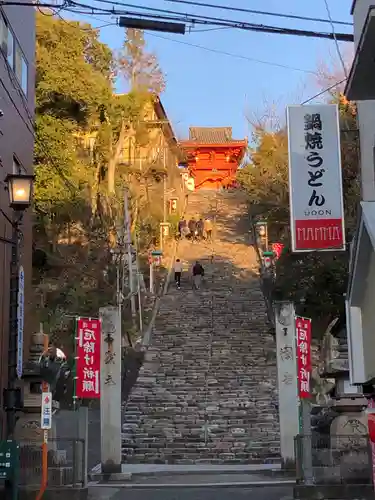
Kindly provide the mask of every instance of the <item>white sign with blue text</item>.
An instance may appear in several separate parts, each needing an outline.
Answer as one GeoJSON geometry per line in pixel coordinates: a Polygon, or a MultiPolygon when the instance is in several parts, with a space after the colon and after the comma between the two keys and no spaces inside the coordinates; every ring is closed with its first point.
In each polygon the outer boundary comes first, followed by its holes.
{"type": "Polygon", "coordinates": [[[41,420],[41,428],[45,430],[48,430],[52,428],[52,393],[50,392],[43,392],[42,397],[41,420]]]}
{"type": "Polygon", "coordinates": [[[18,296],[17,319],[17,326],[18,324],[17,333],[17,374],[18,378],[22,378],[23,368],[23,349],[24,327],[24,270],[21,265],[19,269],[18,286],[18,296]]]}

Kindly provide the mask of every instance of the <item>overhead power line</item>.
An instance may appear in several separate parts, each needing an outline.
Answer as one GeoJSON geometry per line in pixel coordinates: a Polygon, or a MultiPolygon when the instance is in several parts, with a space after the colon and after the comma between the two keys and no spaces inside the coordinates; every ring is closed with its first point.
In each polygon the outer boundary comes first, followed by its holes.
{"type": "MultiPolygon", "coordinates": [[[[171,38],[157,34],[153,33],[148,33],[148,35],[165,40],[170,42],[177,43],[191,47],[229,57],[270,66],[304,73],[316,75],[315,71],[292,66],[284,64],[271,61],[264,60],[230,52],[228,52],[198,44],[191,43],[180,39],[171,38]]],[[[100,29],[104,27],[110,26],[114,26],[119,25],[115,19],[114,22],[105,24],[93,29],[100,29]]],[[[64,22],[68,24],[74,23],[75,22],[63,18],[59,12],[54,13],[64,22]]],[[[88,15],[101,22],[102,19],[93,17],[89,13],[88,15]]],[[[78,25],[77,28],[82,29],[78,25]]],[[[222,28],[215,28],[218,29],[224,29],[222,28]]]]}
{"type": "Polygon", "coordinates": [[[168,41],[184,45],[206,51],[218,54],[227,56],[232,58],[236,58],[252,62],[281,68],[311,74],[317,74],[313,71],[291,66],[269,61],[262,60],[238,54],[228,52],[188,42],[179,39],[175,39],[155,34],[156,33],[149,33],[149,35],[155,37],[168,41]]]}
{"type": "MultiPolygon", "coordinates": [[[[331,23],[331,21],[326,19],[303,16],[288,14],[278,13],[266,11],[262,11],[237,7],[228,6],[215,4],[203,3],[187,0],[165,0],[172,3],[173,3],[190,5],[221,10],[226,10],[232,12],[237,12],[268,16],[290,19],[309,21],[324,23],[331,23]]],[[[339,25],[352,26],[352,23],[348,22],[332,20],[332,23],[339,25]]]]}
{"type": "Polygon", "coordinates": [[[334,35],[334,39],[337,53],[345,76],[347,79],[348,75],[348,74],[343,57],[342,56],[336,35],[335,30],[334,23],[332,19],[330,10],[328,2],[328,0],[324,0],[329,22],[330,22],[332,30],[332,34],[334,35]]]}
{"type": "Polygon", "coordinates": [[[127,16],[150,18],[161,20],[177,21],[187,23],[194,25],[199,24],[230,27],[248,31],[309,37],[329,39],[334,40],[336,35],[337,40],[351,42],[354,40],[353,34],[345,33],[337,33],[334,35],[331,33],[297,29],[251,23],[229,19],[195,15],[166,10],[128,4],[115,0],[95,0],[97,3],[142,9],[146,12],[132,11],[120,11],[113,8],[111,10],[97,7],[72,0],[69,3],[70,7],[77,7],[85,9],[92,13],[103,12],[113,15],[129,15],[127,16]]]}
{"type": "MultiPolygon", "coordinates": [[[[89,14],[87,13],[95,14],[100,13],[104,15],[129,16],[143,18],[150,18],[165,21],[178,21],[193,24],[191,25],[201,24],[205,25],[229,27],[247,31],[299,36],[316,38],[328,39],[349,42],[353,42],[354,38],[353,34],[347,33],[331,33],[297,29],[251,23],[229,19],[204,16],[159,9],[131,4],[127,4],[114,0],[93,0],[98,3],[102,3],[121,6],[142,9],[146,10],[143,12],[135,11],[120,11],[113,9],[105,9],[69,0],[66,7],[64,3],[61,5],[44,4],[40,3],[38,7],[48,7],[75,12],[71,7],[85,9],[83,12],[77,10],[76,13],[89,14]],[[145,12],[160,12],[158,15],[145,12]]],[[[35,7],[35,3],[25,3],[18,1],[6,1],[0,3],[0,5],[16,5],[26,7],[35,7]]]]}
{"type": "Polygon", "coordinates": [[[304,105],[312,101],[337,87],[339,85],[343,83],[348,79],[346,78],[345,78],[340,81],[335,82],[335,83],[316,94],[306,100],[301,103],[301,105],[304,105]]]}

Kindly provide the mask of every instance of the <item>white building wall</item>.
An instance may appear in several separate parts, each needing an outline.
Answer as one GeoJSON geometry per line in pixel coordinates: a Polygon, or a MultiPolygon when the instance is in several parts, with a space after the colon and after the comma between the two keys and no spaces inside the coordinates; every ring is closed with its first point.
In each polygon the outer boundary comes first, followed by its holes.
{"type": "MultiPolygon", "coordinates": [[[[362,214],[361,229],[357,235],[352,263],[353,276],[349,289],[347,307],[347,322],[350,374],[351,383],[362,384],[375,378],[375,255],[374,251],[375,219],[375,163],[374,159],[375,143],[375,100],[357,102],[358,108],[358,124],[360,139],[360,158],[362,197],[362,214]]],[[[369,12],[369,8],[375,4],[374,0],[355,0],[353,9],[355,50],[357,50],[362,35],[362,31],[369,12]]]]}
{"type": "Polygon", "coordinates": [[[363,341],[361,313],[361,308],[354,306],[350,306],[348,301],[346,301],[346,326],[347,330],[348,352],[349,363],[350,383],[353,384],[363,384],[366,380],[364,371],[363,356],[364,358],[363,349],[363,341]]]}
{"type": "MultiPolygon", "coordinates": [[[[375,201],[375,180],[374,157],[375,135],[375,101],[360,101],[357,103],[358,109],[358,122],[360,138],[361,181],[362,191],[362,199],[365,201],[375,201]]],[[[354,40],[355,50],[357,50],[358,44],[361,37],[363,27],[369,11],[369,7],[374,5],[374,0],[356,0],[354,7],[353,17],[354,25],[354,40]]]]}
{"type": "Polygon", "coordinates": [[[367,381],[375,377],[375,255],[373,251],[369,271],[366,283],[364,283],[365,291],[361,308],[362,315],[361,316],[363,336],[363,354],[364,374],[367,381]]]}

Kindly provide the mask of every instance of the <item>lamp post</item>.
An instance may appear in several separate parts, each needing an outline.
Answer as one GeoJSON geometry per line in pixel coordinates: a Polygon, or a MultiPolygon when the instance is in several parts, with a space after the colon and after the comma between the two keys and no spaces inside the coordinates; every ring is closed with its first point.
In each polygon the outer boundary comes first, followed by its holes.
{"type": "Polygon", "coordinates": [[[3,405],[7,418],[7,438],[13,440],[16,423],[16,412],[21,406],[21,396],[20,389],[16,387],[17,371],[17,351],[18,329],[18,316],[19,272],[19,238],[20,230],[19,228],[24,210],[30,207],[32,198],[32,191],[34,176],[30,175],[14,174],[8,174],[5,179],[6,187],[9,197],[9,206],[13,209],[14,213],[11,219],[2,211],[3,215],[12,226],[12,236],[11,240],[6,240],[11,246],[10,281],[9,314],[8,353],[8,374],[7,387],[4,391],[3,405]]]}
{"type": "MultiPolygon", "coordinates": [[[[7,387],[3,392],[3,407],[6,413],[6,430],[8,443],[14,444],[14,434],[17,420],[16,417],[16,412],[22,408],[22,402],[21,391],[16,382],[17,378],[18,350],[18,315],[23,314],[19,302],[19,243],[20,225],[23,213],[31,204],[34,175],[10,174],[5,177],[5,188],[8,192],[9,198],[9,205],[13,210],[13,215],[11,218],[0,208],[0,212],[12,227],[12,235],[11,239],[2,238],[2,241],[11,245],[10,280],[9,313],[8,350],[8,368],[7,387]]],[[[18,488],[17,471],[15,470],[16,458],[12,457],[8,460],[13,464],[13,468],[6,473],[5,488],[5,499],[12,499],[16,497],[18,488]]],[[[14,445],[11,450],[15,449],[14,445]]]]}

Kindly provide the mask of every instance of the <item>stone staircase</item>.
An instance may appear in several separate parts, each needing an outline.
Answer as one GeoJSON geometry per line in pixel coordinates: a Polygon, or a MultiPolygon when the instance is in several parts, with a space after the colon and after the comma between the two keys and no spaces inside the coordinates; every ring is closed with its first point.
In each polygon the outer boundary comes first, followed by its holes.
{"type": "Polygon", "coordinates": [[[126,406],[123,410],[123,463],[153,463],[184,464],[203,463],[224,464],[248,463],[250,464],[279,462],[279,432],[277,406],[275,341],[268,333],[264,303],[259,284],[255,251],[249,243],[249,226],[245,202],[240,193],[199,192],[190,195],[187,216],[210,213],[216,217],[213,244],[184,242],[179,243],[178,255],[188,270],[197,258],[206,269],[205,281],[200,291],[193,291],[188,273],[183,273],[181,290],[177,290],[172,282],[167,293],[162,299],[146,361],[126,406]]]}

